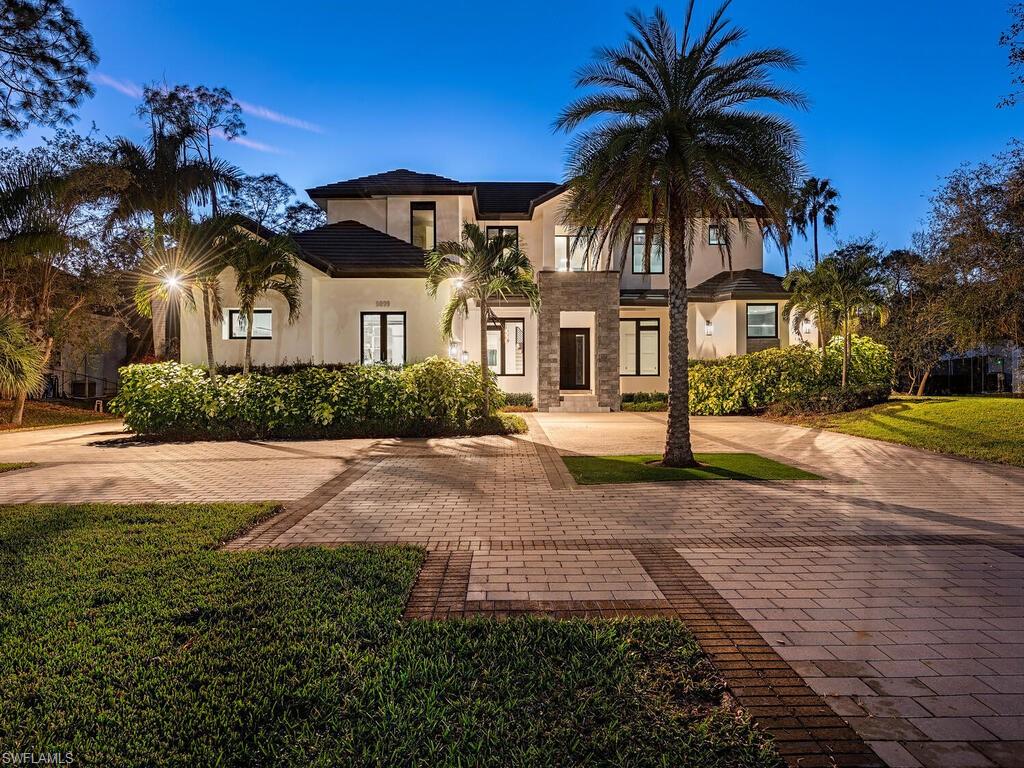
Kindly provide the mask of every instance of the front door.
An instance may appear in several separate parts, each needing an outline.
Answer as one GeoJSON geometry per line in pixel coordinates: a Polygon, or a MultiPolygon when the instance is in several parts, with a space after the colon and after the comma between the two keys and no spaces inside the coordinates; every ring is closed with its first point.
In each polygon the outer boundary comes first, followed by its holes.
{"type": "Polygon", "coordinates": [[[564,390],[584,390],[590,388],[590,330],[586,328],[561,328],[560,333],[560,388],[564,390]]]}

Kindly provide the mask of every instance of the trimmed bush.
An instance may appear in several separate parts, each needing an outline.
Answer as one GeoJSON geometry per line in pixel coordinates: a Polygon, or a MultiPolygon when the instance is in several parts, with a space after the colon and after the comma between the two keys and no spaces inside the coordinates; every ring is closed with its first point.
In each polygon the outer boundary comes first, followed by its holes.
{"type": "Polygon", "coordinates": [[[846,387],[831,386],[809,396],[795,397],[787,397],[770,405],[766,412],[774,416],[794,416],[842,413],[879,404],[887,401],[891,393],[891,387],[846,387]]]}
{"type": "Polygon", "coordinates": [[[663,392],[637,392],[635,393],[624,393],[622,396],[622,403],[667,403],[668,394],[663,392]]]}
{"type": "Polygon", "coordinates": [[[258,373],[220,377],[215,384],[201,367],[172,363],[127,366],[121,369],[121,391],[110,405],[113,412],[122,415],[128,429],[142,435],[173,439],[241,439],[275,437],[313,438],[322,437],[426,436],[523,432],[526,424],[520,419],[505,418],[495,413],[505,402],[493,379],[488,379],[491,413],[482,419],[483,395],[478,366],[435,357],[401,368],[382,365],[338,368],[304,367],[293,373],[274,376],[258,373]]]}
{"type": "Polygon", "coordinates": [[[505,407],[534,407],[534,395],[530,392],[521,392],[519,393],[504,393],[505,407]]]}

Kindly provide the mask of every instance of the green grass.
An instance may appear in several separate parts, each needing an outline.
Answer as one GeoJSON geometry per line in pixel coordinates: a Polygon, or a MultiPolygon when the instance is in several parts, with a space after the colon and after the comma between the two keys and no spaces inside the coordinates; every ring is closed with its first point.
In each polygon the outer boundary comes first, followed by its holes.
{"type": "Polygon", "coordinates": [[[881,405],[841,414],[790,419],[802,425],[913,446],[943,453],[984,460],[1024,466],[1024,399],[985,397],[942,397],[914,398],[902,397],[881,405]]]}
{"type": "Polygon", "coordinates": [[[673,468],[650,465],[661,459],[661,455],[581,456],[564,456],[563,460],[577,483],[587,485],[593,484],[732,479],[753,480],[780,480],[821,479],[816,475],[751,453],[703,453],[694,455],[700,466],[696,468],[673,468]]]}
{"type": "Polygon", "coordinates": [[[9,420],[13,411],[13,402],[9,400],[0,400],[0,431],[8,431],[21,429],[63,426],[115,419],[111,414],[100,414],[90,410],[48,401],[27,400],[23,417],[23,422],[20,427],[10,424],[9,420]]]}
{"type": "Polygon", "coordinates": [[[770,743],[723,702],[723,684],[682,624],[668,619],[559,622],[541,619],[403,622],[400,611],[423,555],[419,549],[395,547],[340,547],[237,553],[216,552],[213,545],[269,511],[258,505],[25,506],[0,508],[0,742],[5,750],[72,750],[76,765],[130,766],[375,765],[571,766],[578,765],[778,767],[782,763],[770,743]]]}
{"type": "Polygon", "coordinates": [[[34,462],[0,462],[0,473],[21,469],[34,466],[34,462]]]}

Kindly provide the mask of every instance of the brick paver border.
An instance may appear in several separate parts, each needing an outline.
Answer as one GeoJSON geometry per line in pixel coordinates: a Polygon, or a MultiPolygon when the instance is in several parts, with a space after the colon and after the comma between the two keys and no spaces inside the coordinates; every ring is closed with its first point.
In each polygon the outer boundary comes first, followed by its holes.
{"type": "Polygon", "coordinates": [[[807,768],[846,766],[850,768],[882,768],[884,763],[841,717],[837,715],[770,646],[753,627],[671,546],[641,542],[628,548],[666,598],[653,600],[531,601],[466,601],[473,555],[470,551],[429,551],[413,588],[403,616],[408,620],[443,620],[482,616],[500,619],[527,614],[560,618],[611,618],[623,616],[661,616],[681,619],[726,681],[728,688],[738,702],[774,740],[779,751],[789,766],[807,768]]]}

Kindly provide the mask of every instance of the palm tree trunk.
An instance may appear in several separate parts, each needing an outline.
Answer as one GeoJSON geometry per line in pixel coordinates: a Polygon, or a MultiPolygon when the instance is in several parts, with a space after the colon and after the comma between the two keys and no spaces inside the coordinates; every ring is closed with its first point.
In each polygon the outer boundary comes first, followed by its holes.
{"type": "Polygon", "coordinates": [[[818,266],[819,262],[819,254],[818,231],[818,220],[816,215],[813,220],[814,255],[815,266],[818,266]]]}
{"type": "Polygon", "coordinates": [[[788,244],[783,246],[783,251],[785,266],[785,272],[788,276],[790,269],[790,257],[789,248],[788,244]]]}
{"type": "Polygon", "coordinates": [[[214,356],[212,330],[212,322],[210,302],[210,286],[204,283],[201,286],[203,297],[203,308],[208,365],[208,371],[212,381],[216,381],[217,376],[214,356]]]}
{"type": "Polygon", "coordinates": [[[246,331],[246,339],[245,354],[243,364],[243,374],[248,374],[251,367],[251,349],[252,337],[253,311],[250,309],[246,311],[247,324],[246,331]]]}
{"type": "Polygon", "coordinates": [[[842,376],[841,385],[844,389],[847,385],[848,377],[848,370],[851,353],[850,328],[850,319],[848,313],[844,319],[844,340],[842,368],[842,376]]]}
{"type": "Polygon", "coordinates": [[[481,350],[480,354],[481,376],[481,383],[483,394],[483,415],[486,419],[490,414],[490,402],[488,384],[487,329],[487,314],[488,310],[486,298],[479,301],[481,314],[480,321],[480,340],[481,350]]]}
{"type": "Polygon", "coordinates": [[[930,369],[924,371],[919,385],[917,391],[917,396],[924,396],[925,391],[927,382],[930,374],[930,369]]]}
{"type": "Polygon", "coordinates": [[[689,422],[688,335],[687,323],[688,309],[686,266],[686,234],[682,226],[687,219],[673,195],[670,200],[668,228],[669,240],[669,367],[667,428],[663,464],[672,467],[691,467],[696,465],[692,450],[689,422]]]}
{"type": "MultiPolygon", "coordinates": [[[[27,389],[17,392],[11,417],[9,423],[16,426],[22,426],[27,398],[27,389]]],[[[42,364],[44,368],[47,366],[52,353],[53,341],[53,337],[47,337],[43,347],[42,364]]]]}

